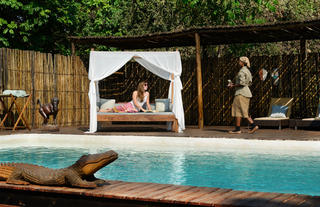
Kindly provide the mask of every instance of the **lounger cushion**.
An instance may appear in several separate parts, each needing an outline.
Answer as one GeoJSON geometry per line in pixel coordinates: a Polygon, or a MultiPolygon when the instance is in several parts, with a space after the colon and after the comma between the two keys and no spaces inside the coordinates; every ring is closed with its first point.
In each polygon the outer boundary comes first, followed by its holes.
{"type": "Polygon", "coordinates": [[[317,116],[316,118],[305,118],[301,120],[303,121],[319,121],[320,120],[317,116]]]}
{"type": "Polygon", "coordinates": [[[276,105],[272,105],[272,111],[270,117],[275,118],[285,118],[286,116],[286,114],[288,110],[288,106],[276,105]]]}
{"type": "Polygon", "coordinates": [[[170,103],[171,105],[170,100],[171,99],[155,99],[155,103],[156,111],[163,112],[170,112],[171,110],[170,103]]]}
{"type": "Polygon", "coordinates": [[[261,121],[270,120],[270,121],[277,120],[286,120],[290,119],[287,117],[283,118],[281,118],[277,117],[279,118],[273,117],[261,117],[253,119],[256,120],[260,121],[259,120],[261,121]]]}
{"type": "Polygon", "coordinates": [[[147,113],[143,112],[131,113],[124,112],[124,113],[106,112],[99,112],[96,114],[101,115],[115,115],[115,114],[120,116],[127,115],[133,116],[140,115],[146,115],[150,116],[157,115],[174,115],[174,113],[172,112],[159,112],[147,113]]]}
{"type": "Polygon", "coordinates": [[[107,100],[103,100],[103,102],[101,102],[100,110],[104,110],[113,108],[115,105],[115,99],[105,99],[107,100]]]}

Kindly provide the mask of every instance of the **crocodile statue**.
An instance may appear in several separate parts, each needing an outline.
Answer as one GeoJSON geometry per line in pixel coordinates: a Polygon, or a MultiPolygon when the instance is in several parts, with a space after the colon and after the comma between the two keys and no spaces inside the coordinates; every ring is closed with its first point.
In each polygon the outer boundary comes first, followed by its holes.
{"type": "Polygon", "coordinates": [[[110,150],[103,153],[93,154],[84,155],[72,165],[66,168],[58,169],[52,169],[41,166],[31,164],[23,163],[0,163],[0,180],[4,180],[9,184],[25,185],[32,184],[44,185],[53,186],[67,186],[83,188],[94,188],[98,186],[104,184],[108,184],[104,180],[95,178],[94,173],[112,162],[118,158],[118,154],[114,151],[110,150]]]}

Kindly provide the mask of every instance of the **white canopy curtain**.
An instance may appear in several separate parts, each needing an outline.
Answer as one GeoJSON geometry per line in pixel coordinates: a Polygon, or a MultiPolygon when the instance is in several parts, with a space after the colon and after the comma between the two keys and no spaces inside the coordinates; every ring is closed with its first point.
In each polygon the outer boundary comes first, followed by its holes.
{"type": "Polygon", "coordinates": [[[89,70],[89,76],[90,84],[89,88],[90,110],[90,127],[89,132],[93,133],[97,131],[97,118],[96,103],[99,98],[99,89],[98,82],[114,73],[120,69],[129,61],[133,58],[137,62],[154,74],[164,79],[171,81],[168,98],[171,98],[172,88],[173,85],[173,96],[172,111],[175,115],[178,121],[179,127],[179,132],[185,129],[185,125],[183,105],[181,92],[182,88],[182,84],[180,79],[182,68],[180,54],[178,51],[172,52],[116,52],[94,51],[90,51],[89,70]],[[174,80],[170,79],[172,74],[174,75],[174,80]]]}

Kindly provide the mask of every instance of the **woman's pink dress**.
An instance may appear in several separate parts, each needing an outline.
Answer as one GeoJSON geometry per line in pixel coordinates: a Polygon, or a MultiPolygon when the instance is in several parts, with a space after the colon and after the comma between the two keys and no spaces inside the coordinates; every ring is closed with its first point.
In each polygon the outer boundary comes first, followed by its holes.
{"type": "Polygon", "coordinates": [[[135,108],[131,102],[126,103],[122,104],[121,104],[117,106],[116,105],[113,109],[114,112],[120,112],[118,113],[124,112],[131,113],[138,112],[136,108],[135,108]]]}

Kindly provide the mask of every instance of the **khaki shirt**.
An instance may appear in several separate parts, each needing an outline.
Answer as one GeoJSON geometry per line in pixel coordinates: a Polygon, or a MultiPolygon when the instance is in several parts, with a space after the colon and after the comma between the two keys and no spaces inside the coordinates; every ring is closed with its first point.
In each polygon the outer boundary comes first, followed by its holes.
{"type": "Polygon", "coordinates": [[[240,95],[245,96],[243,97],[251,98],[252,96],[252,94],[249,88],[252,82],[252,77],[251,73],[247,67],[245,66],[241,68],[237,75],[235,79],[235,84],[239,84],[241,85],[240,87],[236,87],[235,96],[240,95]]]}

